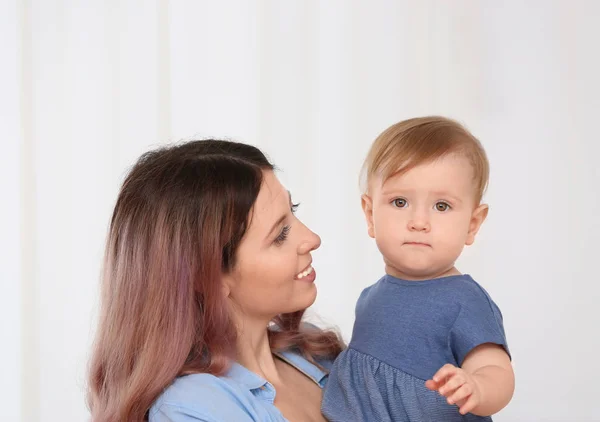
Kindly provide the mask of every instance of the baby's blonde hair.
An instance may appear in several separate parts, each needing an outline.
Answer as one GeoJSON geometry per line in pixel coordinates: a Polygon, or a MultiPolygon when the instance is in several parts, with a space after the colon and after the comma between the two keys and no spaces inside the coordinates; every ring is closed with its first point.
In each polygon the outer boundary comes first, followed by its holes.
{"type": "Polygon", "coordinates": [[[365,160],[361,174],[361,187],[364,192],[368,192],[368,185],[376,175],[383,181],[394,175],[403,173],[419,165],[433,161],[449,154],[456,154],[461,155],[468,159],[473,168],[476,191],[476,203],[479,204],[487,187],[489,176],[489,163],[484,149],[480,142],[461,124],[451,119],[439,116],[428,116],[405,120],[391,126],[381,133],[373,143],[365,160]]]}

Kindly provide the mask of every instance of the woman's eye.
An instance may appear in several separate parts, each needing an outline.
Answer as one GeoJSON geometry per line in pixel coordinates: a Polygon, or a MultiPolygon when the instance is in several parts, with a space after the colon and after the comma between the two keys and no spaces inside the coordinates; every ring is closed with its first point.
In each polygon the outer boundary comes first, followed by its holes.
{"type": "Polygon", "coordinates": [[[449,204],[445,202],[440,201],[435,204],[435,208],[437,211],[444,212],[451,208],[449,204]]]}
{"type": "Polygon", "coordinates": [[[286,225],[287,226],[284,226],[281,232],[276,238],[274,241],[274,244],[278,246],[282,244],[287,238],[290,230],[290,226],[286,225]]]}
{"type": "Polygon", "coordinates": [[[407,201],[403,198],[397,198],[392,201],[392,203],[393,205],[398,208],[405,208],[407,205],[407,201]]]}
{"type": "Polygon", "coordinates": [[[300,203],[296,203],[298,204],[291,204],[291,212],[294,213],[295,213],[300,205],[300,203]]]}

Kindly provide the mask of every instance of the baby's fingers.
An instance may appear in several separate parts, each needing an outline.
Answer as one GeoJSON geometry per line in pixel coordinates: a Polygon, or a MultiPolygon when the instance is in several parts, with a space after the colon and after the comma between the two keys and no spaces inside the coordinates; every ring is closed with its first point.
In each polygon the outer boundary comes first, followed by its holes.
{"type": "Polygon", "coordinates": [[[456,373],[458,369],[458,368],[450,364],[446,364],[436,372],[436,374],[431,378],[439,385],[440,385],[444,384],[445,380],[456,373]]]}
{"type": "Polygon", "coordinates": [[[429,390],[437,391],[442,384],[439,384],[432,380],[427,380],[425,383],[426,388],[431,389],[429,390]]]}
{"type": "Polygon", "coordinates": [[[461,387],[466,381],[464,377],[460,374],[455,374],[442,386],[438,390],[441,395],[448,397],[454,393],[454,391],[461,387]]]}
{"type": "Polygon", "coordinates": [[[474,395],[471,395],[467,400],[459,409],[459,413],[463,415],[464,415],[470,412],[477,406],[478,402],[478,401],[474,395]]]}
{"type": "MultiPolygon", "coordinates": [[[[449,404],[453,404],[458,403],[469,397],[473,392],[472,386],[469,384],[463,384],[462,386],[455,391],[452,395],[448,397],[447,401],[449,404]]],[[[466,402],[462,404],[466,406],[466,402]]]]}

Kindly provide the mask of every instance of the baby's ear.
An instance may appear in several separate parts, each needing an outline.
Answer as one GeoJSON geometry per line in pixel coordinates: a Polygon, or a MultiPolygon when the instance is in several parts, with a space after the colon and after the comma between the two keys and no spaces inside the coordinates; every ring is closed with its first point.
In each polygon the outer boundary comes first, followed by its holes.
{"type": "Polygon", "coordinates": [[[487,217],[489,208],[487,204],[481,204],[474,210],[472,214],[466,241],[465,242],[466,245],[472,245],[479,230],[481,226],[487,217]]]}
{"type": "Polygon", "coordinates": [[[375,238],[373,218],[373,214],[372,201],[371,197],[364,193],[361,197],[361,203],[366,220],[368,227],[368,234],[371,238],[375,238]]]}

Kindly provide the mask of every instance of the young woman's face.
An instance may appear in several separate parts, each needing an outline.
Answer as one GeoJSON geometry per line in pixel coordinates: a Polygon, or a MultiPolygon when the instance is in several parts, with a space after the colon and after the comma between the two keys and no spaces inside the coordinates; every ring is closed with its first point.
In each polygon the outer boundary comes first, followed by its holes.
{"type": "Polygon", "coordinates": [[[320,238],[294,216],[290,193],[283,187],[272,171],[265,171],[261,188],[251,214],[250,224],[237,250],[235,267],[225,278],[226,288],[236,310],[246,317],[270,320],[279,314],[293,312],[305,309],[313,303],[316,297],[315,274],[312,265],[311,252],[320,246],[320,238]]]}

